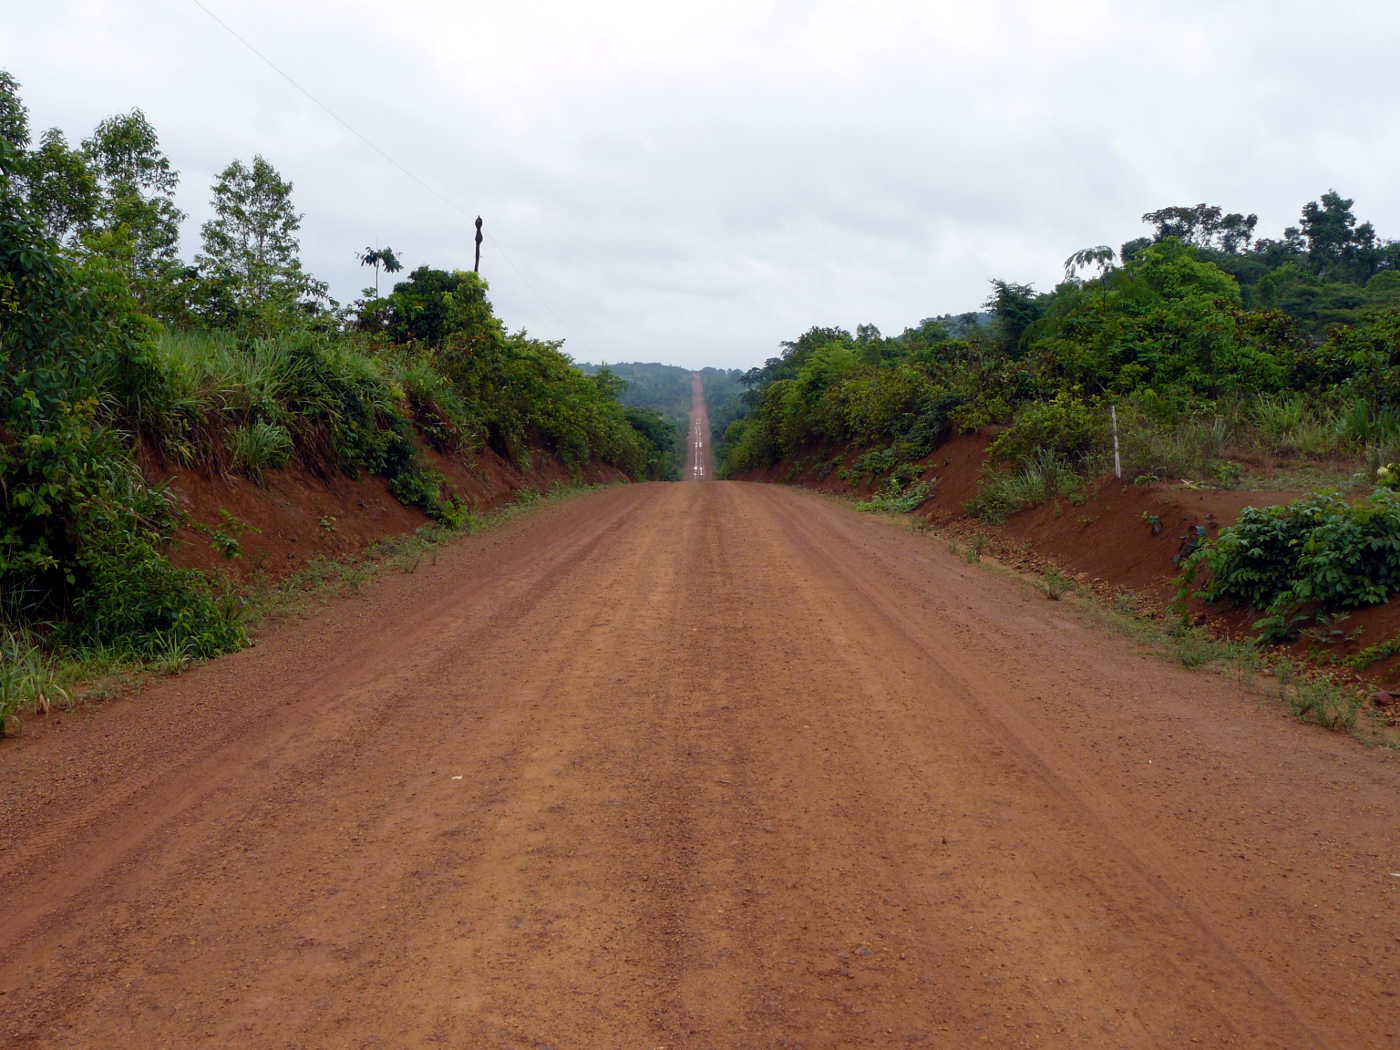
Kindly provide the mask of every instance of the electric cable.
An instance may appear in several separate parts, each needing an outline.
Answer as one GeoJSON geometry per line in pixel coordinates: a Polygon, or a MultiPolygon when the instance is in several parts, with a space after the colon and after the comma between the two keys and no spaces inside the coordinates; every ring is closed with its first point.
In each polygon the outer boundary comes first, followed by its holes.
{"type": "MultiPolygon", "coordinates": [[[[190,0],[194,5],[313,104],[393,167],[471,223],[475,218],[470,211],[406,167],[388,152],[334,111],[277,64],[200,0],[190,0]]],[[[527,290],[534,295],[537,308],[562,329],[566,328],[548,307],[544,299],[535,292],[534,282],[502,252],[498,243],[494,251],[515,273],[527,290]]]]}

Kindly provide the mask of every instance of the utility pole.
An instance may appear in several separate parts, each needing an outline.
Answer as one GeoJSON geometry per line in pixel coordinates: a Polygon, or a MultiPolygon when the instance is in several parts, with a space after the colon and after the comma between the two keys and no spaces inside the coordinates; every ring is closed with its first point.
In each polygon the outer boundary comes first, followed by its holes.
{"type": "Polygon", "coordinates": [[[475,259],[473,269],[473,273],[479,273],[481,246],[484,239],[482,231],[483,221],[479,215],[475,220],[475,259]]]}

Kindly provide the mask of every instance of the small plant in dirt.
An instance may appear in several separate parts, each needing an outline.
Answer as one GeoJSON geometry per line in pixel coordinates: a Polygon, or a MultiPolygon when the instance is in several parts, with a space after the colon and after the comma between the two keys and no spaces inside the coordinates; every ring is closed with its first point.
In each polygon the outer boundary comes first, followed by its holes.
{"type": "Polygon", "coordinates": [[[1203,628],[1183,624],[1168,633],[1172,644],[1172,653],[1186,668],[1196,669],[1222,658],[1227,647],[1203,628]]]}
{"type": "Polygon", "coordinates": [[[1360,627],[1349,629],[1345,626],[1351,614],[1343,610],[1333,613],[1320,613],[1316,615],[1312,624],[1301,629],[1300,635],[1318,647],[1330,647],[1356,640],[1360,634],[1360,627]]]}
{"type": "Polygon", "coordinates": [[[988,546],[989,542],[988,537],[980,532],[973,535],[969,541],[964,551],[965,560],[970,564],[980,561],[988,546]]]}
{"type": "Polygon", "coordinates": [[[1363,670],[1378,662],[1387,659],[1400,653],[1400,631],[1396,634],[1364,648],[1342,661],[1346,666],[1356,670],[1363,670]]]}
{"type": "Polygon", "coordinates": [[[0,737],[18,728],[20,713],[29,710],[48,711],[54,703],[68,703],[69,695],[57,684],[54,666],[35,643],[23,633],[8,628],[0,630],[0,737]]]}
{"type": "Polygon", "coordinates": [[[1039,583],[1042,593],[1050,600],[1059,601],[1074,588],[1074,581],[1068,576],[1051,566],[1042,573],[1039,583]]]}
{"type": "Polygon", "coordinates": [[[194,531],[206,537],[212,548],[226,558],[232,559],[241,557],[242,551],[238,536],[249,531],[257,532],[261,531],[250,523],[238,518],[225,508],[220,508],[220,523],[216,525],[200,523],[192,523],[190,527],[194,531]]]}
{"type": "Polygon", "coordinates": [[[1354,685],[1340,682],[1325,674],[1315,672],[1310,674],[1287,662],[1281,662],[1275,666],[1274,673],[1278,682],[1280,695],[1298,719],[1330,729],[1353,729],[1364,701],[1360,688],[1354,685]]]}

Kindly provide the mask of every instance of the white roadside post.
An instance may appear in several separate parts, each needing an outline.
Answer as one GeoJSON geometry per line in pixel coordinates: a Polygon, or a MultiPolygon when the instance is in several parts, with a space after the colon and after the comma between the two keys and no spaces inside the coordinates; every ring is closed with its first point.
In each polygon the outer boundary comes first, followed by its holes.
{"type": "Polygon", "coordinates": [[[1122,475],[1121,460],[1120,456],[1118,427],[1116,415],[1116,405],[1111,405],[1110,408],[1113,434],[1114,466],[1115,477],[1121,481],[1122,475]]]}

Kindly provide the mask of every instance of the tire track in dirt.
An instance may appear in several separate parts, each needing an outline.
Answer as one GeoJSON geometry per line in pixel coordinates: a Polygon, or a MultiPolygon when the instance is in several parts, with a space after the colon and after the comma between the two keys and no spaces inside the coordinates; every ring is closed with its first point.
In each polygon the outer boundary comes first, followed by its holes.
{"type": "Polygon", "coordinates": [[[275,628],[255,648],[0,748],[0,878],[17,889],[0,921],[0,1044],[7,1047],[741,1047],[1044,1046],[1381,1047],[1395,1044],[1400,880],[1393,806],[1400,784],[1394,757],[1295,725],[1222,680],[1149,660],[1014,582],[968,566],[928,542],[806,493],[774,487],[728,484],[626,486],[560,505],[453,547],[412,575],[388,575],[315,621],[275,628]]]}

